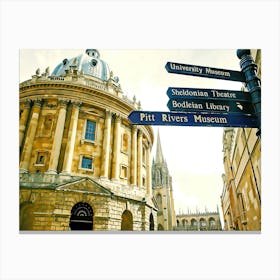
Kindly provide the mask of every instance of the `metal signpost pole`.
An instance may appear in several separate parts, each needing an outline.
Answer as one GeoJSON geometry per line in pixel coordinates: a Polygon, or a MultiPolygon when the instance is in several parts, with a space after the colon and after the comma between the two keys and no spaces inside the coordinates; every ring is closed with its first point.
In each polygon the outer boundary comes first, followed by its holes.
{"type": "Polygon", "coordinates": [[[246,86],[251,95],[252,104],[253,104],[258,121],[258,125],[259,131],[258,129],[257,135],[260,136],[261,134],[261,83],[260,79],[256,76],[257,67],[251,55],[251,53],[249,49],[238,49],[237,51],[237,55],[240,60],[240,65],[241,69],[245,76],[246,80],[246,86]]]}

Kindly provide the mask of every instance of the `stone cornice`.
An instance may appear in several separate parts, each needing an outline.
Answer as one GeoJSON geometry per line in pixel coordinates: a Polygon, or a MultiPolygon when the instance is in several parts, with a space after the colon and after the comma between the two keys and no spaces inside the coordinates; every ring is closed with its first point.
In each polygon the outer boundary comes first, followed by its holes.
{"type": "MultiPolygon", "coordinates": [[[[107,92],[96,88],[81,84],[68,81],[63,81],[59,82],[55,81],[44,80],[39,82],[33,83],[29,81],[20,84],[20,102],[31,100],[32,101],[40,99],[58,99],[63,98],[71,102],[77,101],[85,105],[91,105],[101,109],[102,111],[105,108],[109,110],[113,113],[116,112],[120,113],[125,123],[130,124],[130,122],[127,117],[131,111],[136,110],[133,101],[130,101],[125,97],[122,98],[112,93],[107,92]],[[64,92],[60,92],[61,89],[64,89],[64,92]],[[41,89],[43,91],[40,93],[41,89]]],[[[149,126],[141,126],[144,132],[152,143],[154,142],[154,136],[152,128],[149,126]]]]}
{"type": "MultiPolygon", "coordinates": [[[[64,82],[65,83],[55,83],[48,81],[37,83],[31,84],[33,83],[22,83],[20,86],[20,94],[22,99],[23,98],[30,95],[28,93],[33,92],[31,91],[36,90],[36,99],[41,95],[37,90],[39,89],[43,91],[49,89],[55,91],[55,94],[45,95],[47,94],[42,92],[42,98],[57,98],[62,95],[62,96],[68,99],[79,99],[82,103],[86,103],[94,105],[92,101],[93,101],[92,95],[96,96],[95,97],[94,101],[102,101],[102,99],[108,99],[109,104],[114,105],[115,103],[116,108],[120,108],[128,112],[135,109],[133,106],[133,104],[128,102],[128,99],[120,97],[111,93],[84,85],[64,82]],[[56,89],[65,89],[63,95],[59,93],[56,89]]],[[[112,108],[112,112],[117,110],[112,108]]],[[[35,98],[30,96],[29,99],[35,98]]],[[[104,106],[100,106],[101,109],[104,106]]]]}

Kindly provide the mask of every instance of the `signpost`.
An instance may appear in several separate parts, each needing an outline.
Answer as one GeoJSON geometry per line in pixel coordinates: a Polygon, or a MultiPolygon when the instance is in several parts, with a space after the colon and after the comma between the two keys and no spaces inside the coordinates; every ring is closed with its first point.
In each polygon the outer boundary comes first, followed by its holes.
{"type": "Polygon", "coordinates": [[[233,127],[241,127],[260,128],[261,102],[260,80],[256,77],[256,66],[254,63],[249,50],[238,50],[237,55],[241,60],[240,64],[243,72],[203,66],[184,64],[173,62],[167,62],[165,66],[166,70],[171,73],[235,81],[246,83],[249,92],[215,89],[188,88],[168,87],[167,94],[170,99],[167,105],[171,112],[132,111],[128,117],[132,124],[145,125],[193,126],[233,127]]]}
{"type": "Polygon", "coordinates": [[[251,101],[250,95],[248,92],[238,91],[229,90],[217,89],[194,88],[185,88],[173,87],[169,87],[167,91],[167,96],[170,98],[181,98],[186,99],[184,98],[193,99],[199,99],[203,98],[219,100],[223,100],[244,101],[251,101]]]}
{"type": "Polygon", "coordinates": [[[144,111],[132,111],[128,117],[132,124],[145,125],[157,125],[180,126],[200,126],[223,127],[250,127],[252,128],[257,127],[257,118],[253,116],[241,115],[237,114],[233,115],[225,114],[219,114],[213,113],[209,114],[205,113],[195,113],[173,112],[144,111]]]}
{"type": "Polygon", "coordinates": [[[203,77],[207,78],[211,78],[227,80],[243,82],[247,81],[243,73],[238,71],[222,69],[215,68],[202,66],[193,65],[177,63],[175,62],[167,62],[165,66],[166,70],[170,73],[187,75],[203,77]]]}
{"type": "Polygon", "coordinates": [[[211,113],[215,112],[228,113],[249,114],[254,114],[254,108],[250,102],[221,100],[200,99],[198,100],[183,98],[185,99],[175,98],[171,98],[167,104],[170,111],[174,111],[195,112],[206,112],[211,113]]]}
{"type": "Polygon", "coordinates": [[[261,134],[261,82],[257,75],[257,66],[252,58],[250,50],[246,49],[240,49],[238,50],[237,51],[237,55],[240,60],[240,66],[244,75],[246,78],[246,86],[249,92],[250,92],[252,103],[253,104],[258,121],[258,125],[259,131],[258,129],[257,135],[260,136],[261,134]]]}

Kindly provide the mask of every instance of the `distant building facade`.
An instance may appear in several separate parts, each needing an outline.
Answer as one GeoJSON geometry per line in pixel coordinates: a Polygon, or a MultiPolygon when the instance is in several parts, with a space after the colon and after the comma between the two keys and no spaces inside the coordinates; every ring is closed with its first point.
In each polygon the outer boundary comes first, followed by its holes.
{"type": "Polygon", "coordinates": [[[176,224],[176,219],[174,207],[174,203],[172,182],[172,178],[169,173],[167,164],[163,156],[162,148],[160,138],[159,132],[158,131],[156,151],[156,156],[153,161],[152,168],[152,185],[154,198],[156,199],[158,211],[157,216],[158,230],[165,230],[169,231],[173,230],[173,229],[176,224]]]}
{"type": "Polygon", "coordinates": [[[19,88],[20,118],[19,123],[20,167],[20,230],[109,230],[113,231],[126,230],[144,231],[157,229],[157,210],[152,189],[152,169],[151,150],[154,139],[152,128],[148,126],[133,126],[127,118],[131,110],[140,109],[140,103],[128,99],[122,92],[118,78],[113,76],[107,63],[101,59],[98,50],[88,49],[85,53],[72,58],[66,58],[50,73],[48,68],[41,74],[39,68],[31,79],[21,83],[19,88]]]}
{"type": "MultiPolygon", "coordinates": [[[[225,128],[223,134],[223,142],[224,168],[225,172],[223,175],[223,190],[221,196],[221,202],[224,219],[224,230],[261,230],[261,140],[260,136],[257,136],[257,129],[253,128],[225,128]]],[[[261,78],[261,50],[253,50],[251,53],[258,67],[257,76],[261,78]]]]}
{"type": "Polygon", "coordinates": [[[190,212],[186,214],[180,214],[176,216],[176,226],[173,230],[180,231],[221,231],[222,229],[219,212],[217,208],[217,211],[206,211],[204,212],[198,211],[194,213],[190,212]]]}

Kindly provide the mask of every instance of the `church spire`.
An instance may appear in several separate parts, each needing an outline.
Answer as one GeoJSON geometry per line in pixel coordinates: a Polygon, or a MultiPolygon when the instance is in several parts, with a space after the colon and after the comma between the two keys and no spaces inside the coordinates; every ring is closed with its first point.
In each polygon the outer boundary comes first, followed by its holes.
{"type": "Polygon", "coordinates": [[[160,138],[159,131],[158,129],[157,141],[156,154],[156,158],[155,163],[160,164],[164,163],[164,160],[162,150],[160,138]]]}

